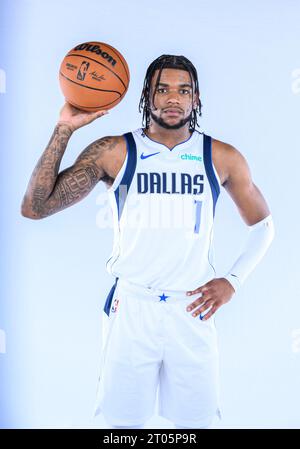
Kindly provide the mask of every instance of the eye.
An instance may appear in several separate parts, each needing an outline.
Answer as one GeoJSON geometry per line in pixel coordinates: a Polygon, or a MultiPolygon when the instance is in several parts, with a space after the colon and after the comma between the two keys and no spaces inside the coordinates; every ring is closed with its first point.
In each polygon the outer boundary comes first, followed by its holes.
{"type": "Polygon", "coordinates": [[[186,89],[181,89],[181,93],[182,92],[185,94],[189,94],[190,92],[190,90],[186,89]]]}
{"type": "Polygon", "coordinates": [[[165,91],[167,89],[163,88],[157,88],[157,92],[162,93],[162,91],[165,91]]]}

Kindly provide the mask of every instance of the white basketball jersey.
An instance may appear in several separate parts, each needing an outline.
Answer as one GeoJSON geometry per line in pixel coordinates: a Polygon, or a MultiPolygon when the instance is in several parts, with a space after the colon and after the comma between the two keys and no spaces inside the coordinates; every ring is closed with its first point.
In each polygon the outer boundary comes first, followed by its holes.
{"type": "Polygon", "coordinates": [[[166,146],[151,139],[140,129],[124,134],[127,146],[126,158],[112,186],[107,190],[112,208],[114,227],[114,243],[112,253],[106,264],[108,272],[117,278],[124,278],[134,283],[159,289],[183,291],[192,290],[215,277],[213,246],[213,228],[215,208],[220,191],[220,180],[213,164],[211,148],[211,137],[195,130],[187,140],[170,149],[166,146]]]}

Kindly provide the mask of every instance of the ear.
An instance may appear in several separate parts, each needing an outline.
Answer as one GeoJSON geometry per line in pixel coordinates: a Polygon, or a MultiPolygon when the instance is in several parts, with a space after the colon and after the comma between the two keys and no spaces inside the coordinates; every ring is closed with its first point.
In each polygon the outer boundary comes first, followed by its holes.
{"type": "Polygon", "coordinates": [[[199,104],[200,91],[198,95],[198,93],[196,94],[195,94],[193,106],[193,109],[196,109],[199,104]]]}

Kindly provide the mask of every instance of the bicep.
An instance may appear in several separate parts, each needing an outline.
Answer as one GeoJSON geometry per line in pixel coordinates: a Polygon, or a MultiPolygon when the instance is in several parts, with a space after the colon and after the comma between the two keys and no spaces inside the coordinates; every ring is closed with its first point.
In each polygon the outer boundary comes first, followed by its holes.
{"type": "Polygon", "coordinates": [[[53,191],[47,201],[45,206],[49,214],[55,213],[72,205],[78,202],[87,196],[88,194],[101,179],[101,172],[95,164],[89,164],[77,163],[59,173],[53,191]]]}
{"type": "Polygon", "coordinates": [[[228,152],[228,159],[227,157],[228,164],[227,168],[228,172],[228,177],[224,185],[224,187],[231,197],[236,205],[241,216],[248,226],[256,223],[271,214],[266,201],[259,189],[253,182],[249,166],[244,156],[237,150],[233,147],[231,147],[228,152]]]}

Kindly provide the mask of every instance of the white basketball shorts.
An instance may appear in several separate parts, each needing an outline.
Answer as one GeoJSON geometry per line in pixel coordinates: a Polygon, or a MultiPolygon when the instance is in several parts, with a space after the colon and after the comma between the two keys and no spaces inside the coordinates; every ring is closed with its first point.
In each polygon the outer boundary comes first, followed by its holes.
{"type": "Polygon", "coordinates": [[[132,284],[126,280],[116,278],[116,282],[108,295],[103,312],[103,333],[101,362],[94,416],[102,412],[106,420],[113,425],[129,426],[143,423],[153,415],[158,386],[159,415],[179,425],[198,428],[209,426],[216,414],[221,420],[219,370],[219,358],[217,336],[214,315],[207,320],[202,321],[199,316],[195,318],[185,308],[200,295],[185,296],[185,292],[162,291],[132,284]]]}

